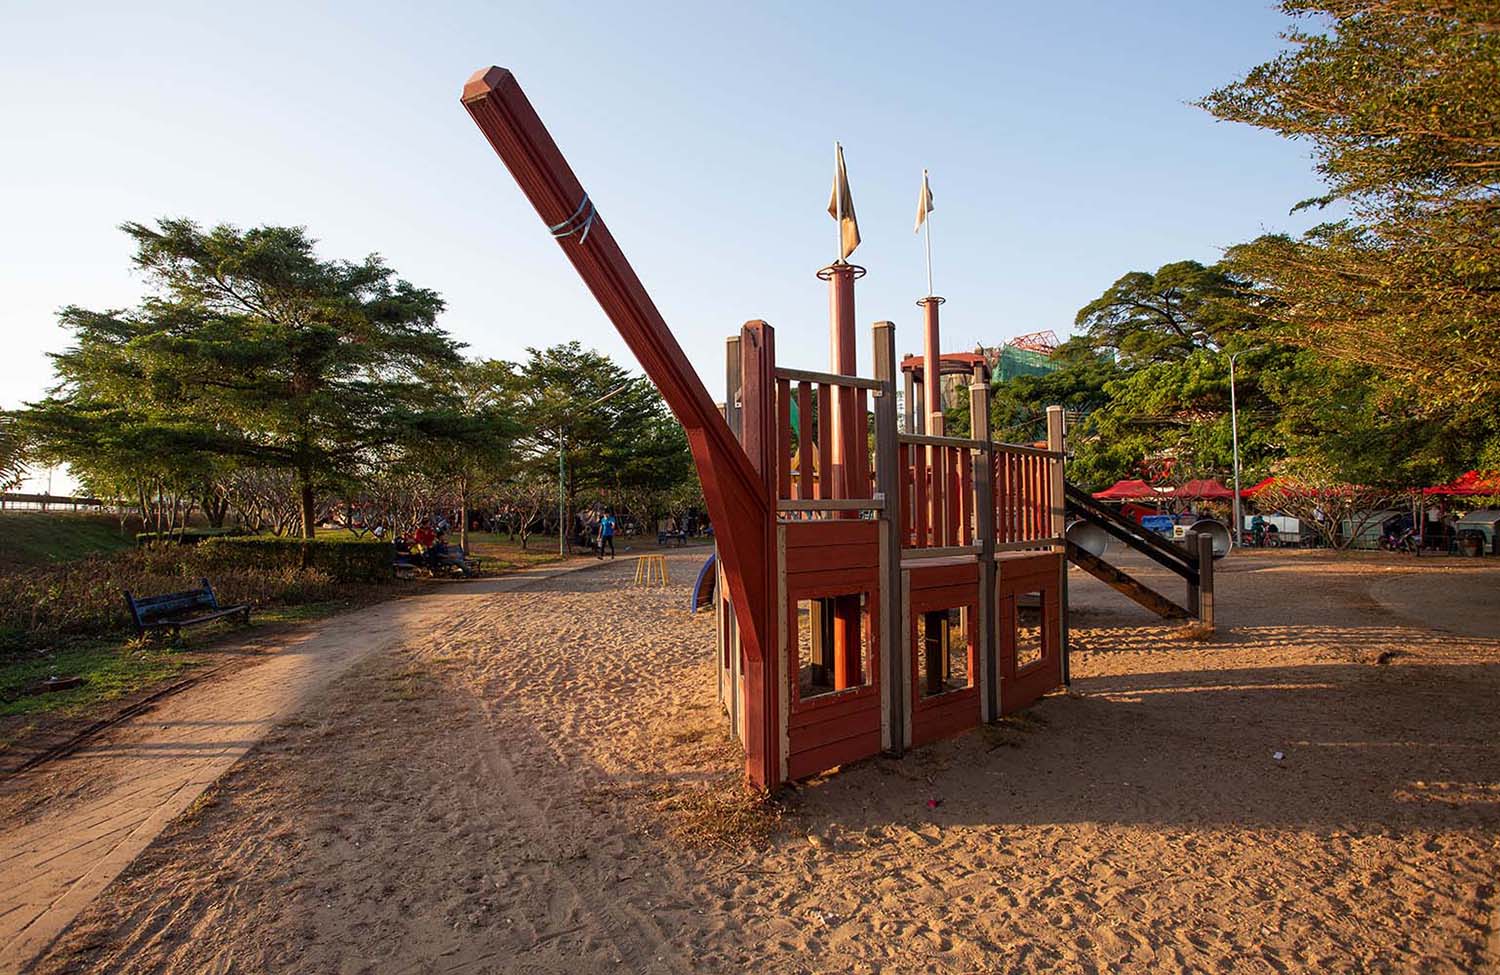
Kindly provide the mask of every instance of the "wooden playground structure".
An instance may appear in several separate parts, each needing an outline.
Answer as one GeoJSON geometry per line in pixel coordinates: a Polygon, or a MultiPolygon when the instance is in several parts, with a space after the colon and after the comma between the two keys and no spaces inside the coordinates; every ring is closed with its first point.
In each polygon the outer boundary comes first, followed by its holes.
{"type": "MultiPolygon", "coordinates": [[[[1068,681],[1066,628],[1067,568],[1064,417],[1061,407],[1048,409],[1046,445],[996,443],[989,434],[989,374],[982,360],[970,365],[968,391],[974,428],[968,437],[945,436],[942,401],[896,359],[895,326],[886,320],[873,324],[870,373],[860,376],[856,356],[855,282],[864,269],[841,260],[818,271],[830,294],[830,364],[827,372],[791,368],[777,361],[774,328],[762,321],[748,321],[727,343],[724,405],[714,404],[576,177],[509,71],[494,66],[472,75],[461,100],[685,429],[716,533],[719,696],[745,754],[747,780],[763,790],[883,752],[897,754],[1025,707],[1068,681]],[[898,415],[897,382],[905,374],[907,415],[898,415]]],[[[939,296],[922,297],[925,378],[953,375],[956,356],[940,354],[939,296]]]]}

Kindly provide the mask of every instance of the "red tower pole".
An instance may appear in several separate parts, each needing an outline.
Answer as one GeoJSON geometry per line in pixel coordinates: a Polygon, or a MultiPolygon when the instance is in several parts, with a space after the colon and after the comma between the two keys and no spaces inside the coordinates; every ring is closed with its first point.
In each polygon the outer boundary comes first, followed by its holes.
{"type": "Polygon", "coordinates": [[[931,435],[941,436],[945,433],[941,388],[941,368],[939,307],[945,299],[935,296],[929,296],[918,301],[918,305],[923,308],[924,320],[924,404],[928,414],[926,432],[931,435]]]}
{"type": "MultiPolygon", "coordinates": [[[[924,358],[923,397],[926,414],[925,433],[932,436],[945,436],[945,425],[941,384],[941,346],[939,306],[945,301],[942,297],[930,295],[916,302],[924,311],[924,358]]],[[[938,546],[948,545],[954,541],[949,538],[950,521],[948,508],[953,502],[948,486],[950,472],[947,464],[948,452],[942,447],[927,447],[926,452],[932,485],[927,493],[931,506],[930,523],[933,527],[934,544],[938,546]]]]}
{"type": "MultiPolygon", "coordinates": [[[[856,417],[857,401],[854,388],[835,386],[833,392],[831,484],[836,498],[860,498],[869,495],[865,472],[868,446],[858,441],[856,417]]],[[[817,272],[829,285],[830,351],[830,372],[838,375],[857,376],[854,281],[865,273],[863,268],[840,261],[817,272]]],[[[859,595],[843,595],[833,598],[834,684],[836,689],[858,686],[864,682],[861,629],[865,623],[859,595]]],[[[843,512],[840,517],[858,517],[855,512],[843,512]]]]}
{"type": "MultiPolygon", "coordinates": [[[[818,272],[829,283],[830,351],[830,372],[838,375],[857,376],[854,281],[863,274],[863,269],[841,261],[818,272]]],[[[836,386],[833,390],[834,400],[834,422],[832,426],[832,482],[836,498],[854,498],[862,496],[857,480],[861,466],[855,452],[865,446],[854,444],[855,420],[855,399],[852,389],[836,386]]]]}

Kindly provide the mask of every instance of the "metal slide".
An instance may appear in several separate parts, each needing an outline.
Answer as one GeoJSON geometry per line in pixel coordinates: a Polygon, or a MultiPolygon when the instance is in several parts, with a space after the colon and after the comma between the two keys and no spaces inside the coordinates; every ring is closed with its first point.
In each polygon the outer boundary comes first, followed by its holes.
{"type": "MultiPolygon", "coordinates": [[[[1112,538],[1145,555],[1184,579],[1190,594],[1196,590],[1200,582],[1198,560],[1194,554],[1163,539],[1158,535],[1101,504],[1085,491],[1068,482],[1065,487],[1067,514],[1097,528],[1112,538]]],[[[1188,619],[1196,616],[1193,611],[1159,593],[1105,560],[1098,554],[1088,551],[1071,540],[1066,545],[1068,559],[1112,588],[1156,614],[1168,619],[1188,619]]]]}

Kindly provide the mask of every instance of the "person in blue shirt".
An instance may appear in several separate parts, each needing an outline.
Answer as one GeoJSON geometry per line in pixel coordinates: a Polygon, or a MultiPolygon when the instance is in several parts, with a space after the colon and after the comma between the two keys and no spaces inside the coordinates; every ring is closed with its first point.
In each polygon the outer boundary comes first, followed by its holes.
{"type": "Polygon", "coordinates": [[[598,558],[603,559],[605,546],[608,546],[611,559],[615,558],[615,549],[613,540],[616,527],[616,522],[612,514],[606,510],[599,524],[598,558]]]}

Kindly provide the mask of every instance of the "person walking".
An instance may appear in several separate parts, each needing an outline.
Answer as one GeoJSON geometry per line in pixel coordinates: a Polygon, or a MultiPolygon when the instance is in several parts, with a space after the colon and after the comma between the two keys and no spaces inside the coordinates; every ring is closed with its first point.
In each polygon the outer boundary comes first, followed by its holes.
{"type": "Polygon", "coordinates": [[[612,513],[606,510],[601,519],[599,525],[598,558],[603,559],[605,546],[608,546],[611,560],[615,558],[614,536],[616,527],[616,523],[612,513]]]}

